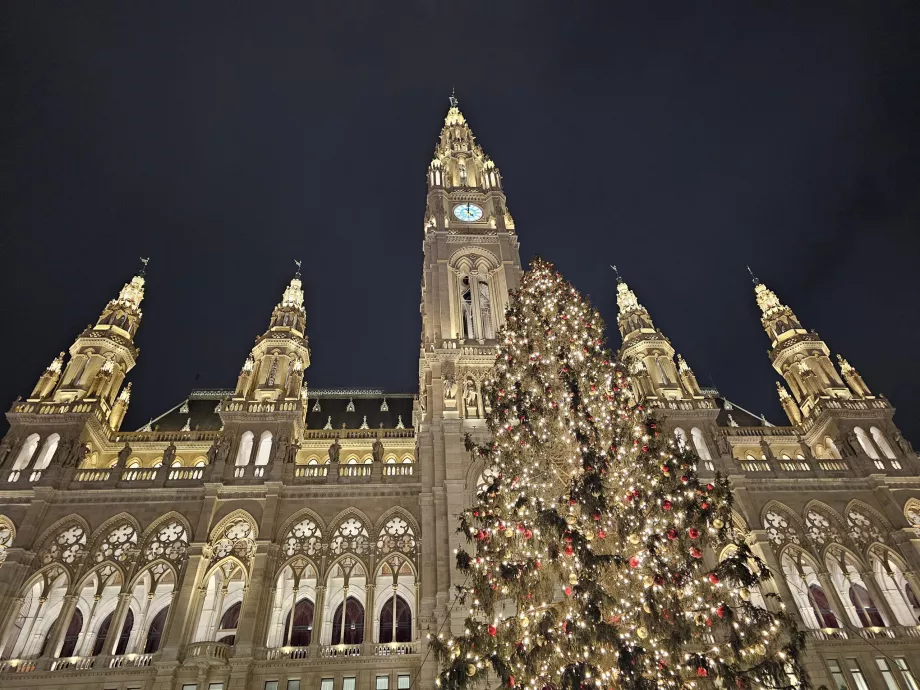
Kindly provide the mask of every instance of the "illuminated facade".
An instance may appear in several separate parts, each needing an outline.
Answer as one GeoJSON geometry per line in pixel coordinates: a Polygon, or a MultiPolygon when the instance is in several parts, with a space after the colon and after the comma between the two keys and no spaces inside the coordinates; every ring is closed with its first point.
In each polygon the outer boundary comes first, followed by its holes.
{"type": "MultiPolygon", "coordinates": [[[[397,690],[434,687],[435,663],[426,657],[425,634],[461,624],[465,612],[452,605],[457,514],[474,496],[484,468],[464,450],[464,434],[483,438],[488,407],[482,387],[495,358],[504,309],[522,274],[517,239],[498,169],[477,144],[454,98],[428,171],[421,308],[422,328],[417,395],[367,390],[311,390],[304,380],[310,361],[301,275],[295,274],[242,366],[234,389],[197,391],[137,431],[121,430],[131,393],[126,377],[135,364],[146,276],[136,275],[65,353],[54,359],[29,395],[9,410],[10,431],[0,443],[0,681],[4,688],[77,687],[96,690],[397,690]]],[[[919,689],[910,673],[920,674],[920,461],[892,421],[894,410],[885,398],[872,393],[854,368],[837,356],[760,282],[754,289],[789,425],[773,425],[703,387],[623,280],[617,284],[622,355],[632,363],[635,391],[679,444],[692,445],[701,457],[701,474],[730,474],[737,491],[737,524],[776,574],[774,589],[809,632],[809,669],[815,686],[919,689]]]]}

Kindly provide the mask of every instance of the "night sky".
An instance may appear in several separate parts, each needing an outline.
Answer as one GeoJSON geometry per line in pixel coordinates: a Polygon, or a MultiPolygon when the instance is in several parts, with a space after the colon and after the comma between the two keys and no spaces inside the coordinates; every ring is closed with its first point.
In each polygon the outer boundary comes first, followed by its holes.
{"type": "Polygon", "coordinates": [[[550,260],[600,308],[616,349],[614,263],[704,385],[778,424],[783,422],[746,264],[838,352],[899,409],[896,422],[920,446],[920,327],[917,268],[920,250],[920,5],[916,1],[863,3],[770,3],[454,2],[69,3],[7,2],[0,11],[5,102],[2,112],[2,360],[0,403],[28,395],[42,371],[137,270],[140,255],[151,257],[128,427],[133,429],[179,402],[195,387],[232,387],[255,336],[264,330],[299,257],[303,263],[312,364],[306,376],[310,387],[374,387],[414,393],[417,385],[421,252],[426,172],[453,87],[483,149],[499,164],[525,262],[536,254],[550,260]]]}

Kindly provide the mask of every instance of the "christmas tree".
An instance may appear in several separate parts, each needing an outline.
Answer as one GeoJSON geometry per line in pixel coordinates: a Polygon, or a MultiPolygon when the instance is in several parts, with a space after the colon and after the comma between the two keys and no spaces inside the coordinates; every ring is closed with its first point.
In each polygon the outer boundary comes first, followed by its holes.
{"type": "Polygon", "coordinates": [[[437,682],[441,690],[459,690],[490,678],[493,686],[542,690],[583,690],[587,688],[787,688],[808,686],[799,658],[804,640],[775,597],[766,609],[751,601],[751,592],[771,575],[731,525],[732,494],[726,479],[699,480],[696,454],[669,441],[634,397],[624,363],[614,361],[605,346],[603,321],[590,304],[545,261],[533,261],[507,311],[500,352],[486,393],[490,441],[483,446],[466,441],[472,455],[485,457],[491,479],[477,494],[477,504],[462,513],[460,528],[476,551],[458,550],[457,568],[467,577],[457,596],[470,609],[462,635],[434,637],[430,642],[443,667],[437,682]]]}

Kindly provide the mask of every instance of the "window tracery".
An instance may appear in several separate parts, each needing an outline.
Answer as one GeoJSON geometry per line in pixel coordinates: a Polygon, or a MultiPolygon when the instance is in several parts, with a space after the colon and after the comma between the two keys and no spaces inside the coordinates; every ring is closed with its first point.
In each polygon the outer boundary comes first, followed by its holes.
{"type": "Polygon", "coordinates": [[[117,562],[124,562],[128,557],[130,552],[136,547],[138,538],[137,531],[134,526],[127,522],[123,522],[111,529],[97,546],[93,555],[93,562],[100,563],[107,560],[117,562]]]}
{"type": "Polygon", "coordinates": [[[177,519],[171,519],[163,524],[151,538],[149,538],[143,553],[144,562],[148,563],[157,559],[164,559],[173,563],[178,563],[183,560],[189,547],[188,532],[184,524],[177,519]]]}
{"type": "Polygon", "coordinates": [[[311,556],[317,555],[321,551],[322,532],[316,523],[309,517],[298,522],[288,532],[284,544],[284,553],[289,557],[299,553],[311,556]]]}
{"type": "Polygon", "coordinates": [[[405,554],[414,554],[417,542],[412,528],[406,520],[396,515],[388,521],[381,530],[378,537],[377,546],[378,552],[385,555],[395,551],[405,554]]]}
{"type": "Polygon", "coordinates": [[[4,562],[7,556],[7,551],[12,545],[15,538],[15,528],[11,521],[4,516],[0,516],[0,565],[4,562]]]}
{"type": "Polygon", "coordinates": [[[243,517],[239,517],[229,522],[221,531],[215,541],[212,537],[211,545],[213,550],[212,560],[217,561],[232,555],[246,563],[255,551],[255,536],[252,524],[243,517]]]}
{"type": "Polygon", "coordinates": [[[849,510],[847,514],[847,522],[849,534],[856,542],[865,547],[875,542],[886,542],[884,533],[872,518],[859,509],[854,507],[849,510]]]}
{"type": "Polygon", "coordinates": [[[342,522],[334,532],[330,546],[333,554],[338,555],[344,553],[351,552],[358,554],[364,554],[368,551],[369,534],[361,521],[355,517],[351,517],[342,522]]]}
{"type": "Polygon", "coordinates": [[[68,565],[73,565],[85,554],[87,547],[87,537],[85,529],[78,523],[72,523],[65,527],[52,539],[45,545],[40,554],[39,561],[42,566],[55,562],[59,562],[68,565]]]}
{"type": "Polygon", "coordinates": [[[776,548],[786,543],[800,544],[800,539],[795,529],[785,515],[771,510],[765,514],[764,523],[764,527],[767,532],[770,541],[776,548]]]}

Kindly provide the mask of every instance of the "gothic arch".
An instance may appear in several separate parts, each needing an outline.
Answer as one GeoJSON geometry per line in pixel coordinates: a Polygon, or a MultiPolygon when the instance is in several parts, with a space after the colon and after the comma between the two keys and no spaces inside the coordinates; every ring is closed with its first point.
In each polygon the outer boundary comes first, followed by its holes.
{"type": "Polygon", "coordinates": [[[16,535],[16,529],[15,525],[11,519],[4,515],[0,514],[0,565],[5,561],[8,549],[12,546],[15,541],[16,535]]]}
{"type": "Polygon", "coordinates": [[[55,583],[59,577],[63,576],[64,580],[63,585],[68,590],[73,579],[70,572],[58,563],[51,563],[36,570],[23,584],[20,588],[21,593],[27,592],[39,581],[43,581],[43,590],[55,583]]]}
{"type": "Polygon", "coordinates": [[[231,524],[241,519],[249,523],[252,529],[252,533],[250,538],[254,540],[258,538],[258,523],[249,512],[243,509],[235,509],[219,520],[209,533],[209,542],[213,541],[221,535],[223,531],[231,524]]]}
{"type": "Polygon", "coordinates": [[[890,539],[890,535],[893,529],[887,519],[877,510],[861,500],[855,499],[848,503],[845,511],[848,533],[853,541],[867,549],[874,542],[887,543],[890,539]],[[868,524],[861,524],[861,521],[854,517],[854,513],[861,514],[867,519],[868,524]]]}
{"type": "Polygon", "coordinates": [[[772,499],[763,508],[761,514],[761,524],[767,532],[769,540],[775,552],[781,551],[784,545],[791,544],[801,545],[805,531],[804,526],[797,514],[784,504],[772,499]]]}
{"type": "Polygon", "coordinates": [[[118,563],[106,560],[93,565],[80,574],[79,578],[75,580],[76,584],[75,591],[78,592],[84,588],[89,581],[91,577],[96,576],[100,584],[104,582],[114,583],[113,575],[117,576],[117,582],[122,589],[127,581],[127,572],[118,563]],[[115,570],[105,575],[105,580],[101,580],[103,573],[100,572],[108,568],[111,568],[115,570]]]}
{"type": "Polygon", "coordinates": [[[907,500],[903,508],[903,514],[908,524],[914,528],[920,534],[920,499],[912,497],[907,500]]]}
{"type": "Polygon", "coordinates": [[[733,507],[731,511],[732,519],[732,526],[744,534],[748,534],[750,532],[750,528],[746,519],[737,508],[733,507]]]}
{"type": "Polygon", "coordinates": [[[478,259],[485,259],[489,266],[490,273],[496,270],[503,264],[494,253],[480,246],[465,246],[455,251],[448,259],[447,264],[455,273],[459,272],[464,259],[467,259],[467,263],[470,268],[476,267],[477,268],[482,265],[481,261],[472,260],[472,256],[478,259]]]}
{"type": "Polygon", "coordinates": [[[135,517],[129,513],[123,511],[113,516],[106,520],[97,528],[93,532],[89,542],[89,549],[90,553],[94,553],[109,531],[120,523],[128,523],[133,527],[137,535],[139,544],[142,531],[139,523],[135,517]]]}
{"type": "Polygon", "coordinates": [[[329,532],[327,536],[331,537],[332,532],[342,524],[346,520],[352,516],[360,520],[364,526],[369,532],[373,530],[375,525],[375,521],[371,520],[368,515],[356,507],[351,506],[339,512],[333,519],[328,522],[328,528],[329,532]]]}
{"type": "Polygon", "coordinates": [[[283,543],[290,530],[297,524],[305,518],[309,517],[314,522],[320,530],[322,534],[326,534],[327,530],[326,525],[318,513],[309,508],[302,508],[291,515],[281,526],[276,535],[276,543],[283,545],[283,543]]]}
{"type": "Polygon", "coordinates": [[[805,507],[802,514],[805,526],[806,534],[816,552],[824,558],[824,552],[828,546],[837,542],[847,541],[847,526],[845,521],[839,513],[827,504],[819,500],[811,500],[805,507]]]}
{"type": "Polygon", "coordinates": [[[850,561],[857,566],[858,572],[863,572],[868,569],[868,552],[864,555],[859,553],[848,544],[832,543],[822,552],[822,560],[825,565],[831,560],[839,563],[841,557],[846,560],[850,561]]]}
{"type": "MultiPolygon", "coordinates": [[[[82,516],[73,513],[58,520],[45,530],[36,542],[37,548],[33,549],[37,556],[36,566],[40,568],[53,562],[59,562],[71,576],[75,575],[80,565],[79,561],[83,554],[87,552],[89,539],[91,531],[87,522],[82,516]],[[67,530],[75,526],[82,530],[82,540],[78,540],[68,546],[80,543],[83,548],[77,549],[72,548],[65,550],[74,557],[62,560],[56,557],[53,553],[55,545],[54,540],[67,530]]],[[[56,551],[61,552],[60,547],[56,551]]]]}
{"type": "Polygon", "coordinates": [[[358,577],[364,577],[366,582],[370,578],[369,569],[364,560],[351,553],[345,553],[338,557],[327,566],[325,573],[323,573],[323,582],[328,585],[328,581],[332,573],[335,572],[336,567],[340,567],[342,572],[347,576],[349,580],[358,577]],[[346,570],[347,563],[351,563],[351,568],[346,570]]]}
{"type": "Polygon", "coordinates": [[[237,570],[241,570],[246,586],[248,586],[250,578],[248,567],[241,559],[232,554],[211,562],[200,582],[207,583],[216,572],[221,571],[228,576],[224,579],[228,580],[237,570]]]}
{"type": "Polygon", "coordinates": [[[400,506],[393,506],[382,514],[376,523],[373,528],[375,533],[378,533],[387,523],[392,517],[397,516],[405,520],[409,525],[415,534],[417,539],[421,533],[419,525],[414,516],[406,509],[400,506]]]}
{"type": "Polygon", "coordinates": [[[153,574],[160,566],[164,566],[172,576],[174,583],[178,584],[179,573],[176,565],[162,558],[156,558],[150,562],[141,565],[135,573],[129,585],[131,592],[139,584],[140,580],[149,573],[153,583],[157,583],[165,578],[165,572],[161,573],[157,578],[153,574]]]}
{"type": "Polygon", "coordinates": [[[186,530],[191,538],[191,525],[184,515],[176,511],[170,511],[160,516],[152,521],[148,526],[140,535],[139,540],[141,544],[145,544],[163,525],[171,520],[177,520],[185,526],[186,530]]]}
{"type": "Polygon", "coordinates": [[[414,563],[404,554],[397,551],[392,551],[384,557],[380,558],[376,565],[374,573],[374,579],[382,576],[384,568],[389,567],[392,571],[392,561],[397,558],[400,562],[400,571],[405,564],[411,571],[411,575],[418,581],[419,575],[418,570],[414,563]]]}

